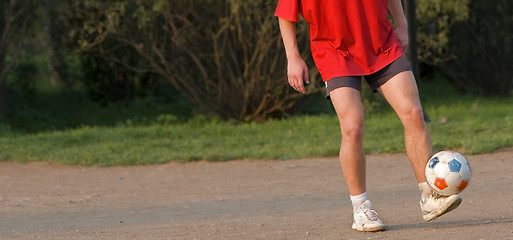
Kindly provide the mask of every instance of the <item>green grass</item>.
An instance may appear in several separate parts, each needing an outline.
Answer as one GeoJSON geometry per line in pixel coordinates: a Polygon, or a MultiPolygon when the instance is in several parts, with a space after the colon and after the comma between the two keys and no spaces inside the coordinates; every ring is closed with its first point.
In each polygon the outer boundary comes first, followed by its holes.
{"type": "MultiPolygon", "coordinates": [[[[144,104],[141,108],[140,104],[123,107],[117,106],[105,107],[96,116],[93,112],[83,110],[77,119],[85,118],[81,126],[78,120],[66,127],[44,127],[42,131],[20,131],[7,124],[0,124],[0,160],[21,162],[32,161],[43,161],[71,165],[87,165],[102,166],[155,164],[173,161],[182,162],[205,160],[210,161],[223,161],[237,159],[288,159],[337,156],[339,151],[340,137],[338,121],[335,115],[330,113],[312,116],[299,116],[284,120],[273,120],[263,123],[247,123],[235,124],[199,116],[186,119],[180,118],[168,112],[173,110],[159,105],[154,110],[150,109],[151,104],[144,104]],[[102,116],[115,119],[107,122],[97,119],[102,116]]],[[[439,89],[440,83],[426,83],[425,89],[422,93],[424,107],[432,121],[428,124],[435,150],[454,149],[466,154],[473,154],[489,152],[513,146],[513,98],[489,98],[460,95],[450,89],[439,89]]],[[[367,154],[404,152],[403,133],[402,127],[396,115],[384,104],[366,113],[366,126],[365,149],[367,154]]]]}
{"type": "Polygon", "coordinates": [[[452,103],[428,108],[434,119],[434,121],[429,126],[432,132],[432,139],[434,147],[440,149],[450,147],[466,153],[473,154],[491,152],[499,149],[513,146],[513,98],[505,99],[472,98],[468,97],[452,103]],[[445,124],[439,119],[447,119],[445,124]]]}
{"type": "Polygon", "coordinates": [[[238,125],[217,121],[207,120],[203,118],[194,118],[186,123],[164,124],[155,123],[149,125],[133,126],[129,125],[110,127],[83,127],[75,130],[59,131],[31,134],[21,134],[9,133],[0,138],[0,159],[15,161],[45,161],[75,165],[97,165],[101,166],[150,164],[177,161],[181,162],[199,160],[222,161],[226,160],[247,158],[252,159],[289,159],[310,156],[330,156],[338,152],[336,143],[330,142],[333,137],[329,138],[323,136],[330,136],[330,129],[337,131],[337,122],[334,117],[297,117],[287,121],[270,121],[264,124],[251,123],[238,125]],[[315,124],[332,125],[326,128],[317,128],[315,124]],[[317,148],[316,144],[326,145],[322,148],[317,148]],[[303,131],[303,129],[320,130],[322,131],[303,131]]]}
{"type": "MultiPolygon", "coordinates": [[[[466,154],[474,154],[492,152],[499,149],[513,147],[513,111],[512,106],[513,98],[505,99],[493,99],[481,98],[464,97],[457,99],[447,99],[447,103],[425,103],[425,109],[431,121],[427,124],[431,134],[434,151],[446,149],[451,149],[459,151],[466,154]]],[[[379,153],[400,152],[404,152],[404,136],[402,132],[402,126],[394,113],[390,112],[373,115],[367,118],[366,123],[366,152],[371,153],[379,153]]]]}

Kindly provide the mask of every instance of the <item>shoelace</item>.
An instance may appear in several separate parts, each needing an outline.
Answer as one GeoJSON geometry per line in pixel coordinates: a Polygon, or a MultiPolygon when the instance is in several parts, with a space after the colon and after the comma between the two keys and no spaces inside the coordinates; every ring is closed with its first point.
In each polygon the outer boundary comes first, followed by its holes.
{"type": "Polygon", "coordinates": [[[373,221],[377,221],[379,219],[377,214],[374,210],[370,209],[366,209],[365,208],[364,213],[367,217],[369,220],[373,221]]]}
{"type": "Polygon", "coordinates": [[[422,203],[428,202],[426,201],[430,198],[437,200],[435,199],[437,199],[441,197],[443,197],[443,196],[433,191],[433,192],[424,199],[422,199],[422,203]]]}
{"type": "Polygon", "coordinates": [[[435,199],[442,197],[443,197],[443,196],[433,191],[431,195],[432,198],[435,199]]]}

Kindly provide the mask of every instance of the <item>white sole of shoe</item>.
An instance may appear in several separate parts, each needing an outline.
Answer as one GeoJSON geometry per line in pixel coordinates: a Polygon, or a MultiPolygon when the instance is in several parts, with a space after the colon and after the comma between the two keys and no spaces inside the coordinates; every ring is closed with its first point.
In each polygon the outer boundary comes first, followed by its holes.
{"type": "Polygon", "coordinates": [[[384,225],[380,226],[376,226],[370,227],[360,226],[360,227],[355,223],[352,224],[352,229],[362,232],[372,232],[381,231],[385,230],[385,226],[384,225]]]}
{"type": "Polygon", "coordinates": [[[455,200],[453,203],[449,204],[444,208],[439,210],[440,211],[434,211],[426,215],[423,215],[424,220],[427,222],[435,219],[453,210],[459,206],[461,204],[462,200],[462,199],[458,197],[455,200]]]}

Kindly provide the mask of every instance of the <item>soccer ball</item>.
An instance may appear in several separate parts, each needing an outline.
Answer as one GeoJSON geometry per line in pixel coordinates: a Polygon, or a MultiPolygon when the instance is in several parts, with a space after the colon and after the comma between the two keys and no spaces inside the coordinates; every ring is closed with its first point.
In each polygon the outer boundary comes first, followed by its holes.
{"type": "Polygon", "coordinates": [[[425,170],[425,174],[427,182],[434,191],[443,196],[448,196],[459,193],[464,190],[470,181],[471,173],[471,169],[469,164],[466,160],[460,153],[452,151],[441,151],[432,156],[428,162],[425,170]]]}

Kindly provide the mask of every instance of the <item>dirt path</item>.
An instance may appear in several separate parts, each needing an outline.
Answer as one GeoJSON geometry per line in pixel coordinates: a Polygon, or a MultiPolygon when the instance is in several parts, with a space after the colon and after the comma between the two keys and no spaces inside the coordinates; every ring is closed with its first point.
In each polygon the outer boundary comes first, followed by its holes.
{"type": "Polygon", "coordinates": [[[419,195],[412,171],[405,155],[373,155],[368,157],[368,192],[387,227],[387,231],[376,233],[358,233],[351,229],[351,209],[345,184],[336,158],[280,161],[235,161],[223,163],[210,163],[170,164],[150,166],[101,168],[56,166],[42,163],[21,164],[0,162],[0,239],[290,239],[513,239],[513,149],[492,154],[467,156],[473,171],[471,183],[464,193],[462,205],[453,212],[429,223],[423,222],[418,202],[419,195]]]}

